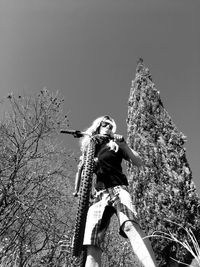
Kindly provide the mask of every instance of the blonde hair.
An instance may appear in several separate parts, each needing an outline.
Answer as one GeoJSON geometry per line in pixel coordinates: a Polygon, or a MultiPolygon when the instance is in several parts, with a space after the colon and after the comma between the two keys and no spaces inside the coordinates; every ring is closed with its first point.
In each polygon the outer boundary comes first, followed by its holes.
{"type": "Polygon", "coordinates": [[[90,138],[90,136],[92,136],[99,133],[99,130],[102,122],[108,122],[113,126],[112,131],[113,135],[116,131],[116,129],[117,127],[115,122],[114,119],[107,115],[103,116],[102,116],[94,120],[92,124],[89,128],[85,130],[86,135],[82,138],[80,142],[81,150],[83,152],[84,152],[89,142],[90,138]]]}

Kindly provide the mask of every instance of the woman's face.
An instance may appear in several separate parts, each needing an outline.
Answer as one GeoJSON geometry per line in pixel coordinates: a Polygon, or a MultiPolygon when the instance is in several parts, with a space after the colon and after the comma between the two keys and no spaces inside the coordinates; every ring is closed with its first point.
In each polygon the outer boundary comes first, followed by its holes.
{"type": "Polygon", "coordinates": [[[112,125],[109,121],[102,121],[100,125],[100,128],[99,133],[103,135],[111,135],[112,133],[113,126],[112,125]]]}

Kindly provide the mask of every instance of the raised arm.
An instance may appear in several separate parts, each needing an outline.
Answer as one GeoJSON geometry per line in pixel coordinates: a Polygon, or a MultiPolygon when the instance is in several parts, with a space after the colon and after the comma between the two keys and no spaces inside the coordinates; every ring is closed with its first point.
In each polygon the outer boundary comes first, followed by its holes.
{"type": "Polygon", "coordinates": [[[125,156],[125,159],[138,167],[143,166],[141,165],[145,165],[144,164],[141,158],[138,153],[134,150],[130,148],[123,137],[124,136],[119,135],[115,135],[114,138],[115,141],[124,152],[125,156]]]}

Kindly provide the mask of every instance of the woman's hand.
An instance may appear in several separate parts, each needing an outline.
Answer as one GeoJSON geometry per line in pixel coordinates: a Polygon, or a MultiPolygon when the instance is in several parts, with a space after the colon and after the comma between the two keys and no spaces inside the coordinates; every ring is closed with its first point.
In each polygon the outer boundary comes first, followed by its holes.
{"type": "Polygon", "coordinates": [[[114,141],[117,142],[124,142],[125,140],[123,136],[118,134],[114,134],[114,141]]]}

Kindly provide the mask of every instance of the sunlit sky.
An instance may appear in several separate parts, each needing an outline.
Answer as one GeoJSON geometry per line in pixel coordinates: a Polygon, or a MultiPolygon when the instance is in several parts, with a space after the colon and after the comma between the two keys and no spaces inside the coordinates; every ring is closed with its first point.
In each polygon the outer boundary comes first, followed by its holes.
{"type": "MultiPolygon", "coordinates": [[[[134,78],[137,60],[142,57],[146,66],[150,69],[156,88],[159,90],[163,104],[177,126],[188,138],[186,145],[187,158],[193,173],[193,179],[200,193],[200,144],[199,140],[200,132],[200,92],[199,88],[200,66],[200,0],[194,0],[39,0],[0,0],[0,99],[4,98],[11,91],[17,94],[28,94],[36,92],[45,87],[53,92],[59,91],[65,100],[64,112],[68,113],[72,129],[84,129],[97,117],[105,114],[109,114],[114,117],[118,125],[118,132],[126,135],[127,104],[131,83],[134,78]]],[[[77,141],[70,136],[65,136],[65,142],[66,146],[78,149],[77,141]]],[[[0,111],[4,110],[3,104],[0,111]]]]}

